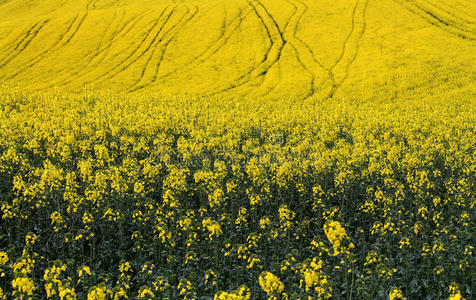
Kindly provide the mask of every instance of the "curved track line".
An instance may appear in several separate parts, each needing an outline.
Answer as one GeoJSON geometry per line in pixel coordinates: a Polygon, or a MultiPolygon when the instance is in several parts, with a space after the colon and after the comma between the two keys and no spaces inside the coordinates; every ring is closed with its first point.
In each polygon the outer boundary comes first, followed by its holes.
{"type": "Polygon", "coordinates": [[[27,30],[19,35],[16,39],[3,47],[4,49],[6,48],[10,48],[9,52],[5,54],[4,58],[0,58],[0,62],[6,59],[23,43],[30,35],[32,31],[34,31],[37,26],[38,26],[39,22],[37,22],[32,25],[33,26],[29,26],[27,30]]]}
{"type": "Polygon", "coordinates": [[[263,59],[260,63],[244,74],[241,75],[225,88],[221,88],[212,92],[205,94],[205,96],[210,96],[225,92],[245,85],[246,83],[263,75],[279,60],[283,49],[286,42],[283,36],[283,33],[276,21],[261,2],[257,0],[248,0],[258,18],[263,25],[270,40],[271,44],[263,59]]]}
{"type": "Polygon", "coordinates": [[[164,49],[160,49],[161,53],[158,61],[156,65],[156,71],[154,77],[157,78],[158,69],[160,66],[165,50],[172,39],[183,26],[191,20],[195,16],[198,11],[198,7],[194,6],[195,11],[192,13],[190,13],[190,9],[187,6],[187,11],[180,19],[177,24],[173,26],[162,35],[156,43],[152,46],[153,48],[149,55],[147,60],[142,69],[141,74],[137,80],[130,86],[132,90],[142,89],[146,85],[137,86],[144,77],[147,69],[153,58],[157,50],[160,48],[161,42],[165,40],[164,49]],[[190,16],[186,18],[187,14],[190,16]]]}
{"type": "MultiPolygon", "coordinates": [[[[457,17],[457,20],[452,20],[452,19],[441,15],[427,7],[426,8],[424,3],[420,3],[414,0],[404,0],[407,2],[412,4],[420,10],[431,16],[437,20],[444,25],[450,27],[454,28],[455,30],[459,30],[469,34],[474,35],[475,33],[474,28],[473,30],[464,28],[465,27],[459,27],[464,24],[457,24],[458,20],[463,21],[463,19],[457,17]]],[[[472,25],[470,24],[466,24],[470,26],[472,25]]],[[[432,5],[431,1],[429,4],[432,5]]],[[[435,7],[434,4],[433,7],[435,7]]],[[[445,12],[444,9],[443,12],[445,12]]]]}
{"type": "Polygon", "coordinates": [[[39,26],[35,26],[36,28],[32,30],[30,30],[22,41],[20,41],[9,55],[1,61],[0,62],[0,69],[4,67],[14,59],[26,49],[32,41],[38,34],[41,30],[49,21],[50,20],[46,20],[42,22],[39,22],[39,26]]]}
{"type": "MultiPolygon", "coordinates": [[[[170,6],[166,6],[161,12],[158,18],[152,21],[152,25],[146,32],[145,36],[129,54],[125,59],[118,63],[111,69],[105,72],[101,75],[92,80],[85,82],[85,84],[89,84],[95,82],[103,82],[114,77],[132,65],[132,63],[138,60],[142,55],[136,55],[139,51],[141,47],[145,45],[148,38],[151,37],[153,39],[157,38],[151,34],[155,29],[160,31],[165,22],[160,25],[160,21],[170,6]]],[[[177,6],[171,9],[166,18],[166,21],[171,15],[177,6]]],[[[148,48],[148,46],[145,47],[148,48]]]]}
{"type": "Polygon", "coordinates": [[[184,72],[188,72],[195,68],[204,63],[212,56],[219,52],[226,44],[229,40],[237,31],[240,27],[242,23],[253,10],[250,6],[243,12],[240,8],[240,11],[221,31],[223,35],[219,37],[216,41],[211,43],[212,45],[205,50],[181,68],[178,68],[163,75],[158,78],[159,81],[163,81],[174,75],[183,75],[184,72]],[[181,74],[177,74],[178,71],[181,74]]]}
{"type": "Polygon", "coordinates": [[[466,32],[442,19],[438,16],[431,12],[425,10],[411,2],[406,0],[392,0],[394,1],[412,13],[418,16],[432,25],[460,38],[475,41],[476,37],[473,32],[466,32]]]}
{"type": "Polygon", "coordinates": [[[198,7],[194,5],[193,12],[190,13],[190,10],[187,6],[187,13],[182,17],[178,23],[171,28],[159,39],[151,53],[148,60],[145,65],[143,69],[140,77],[138,81],[132,86],[131,91],[135,91],[143,88],[155,82],[157,79],[160,66],[168,46],[173,39],[182,28],[187,24],[197,15],[198,11],[198,7]],[[147,83],[137,86],[144,77],[145,72],[155,53],[162,41],[164,41],[163,45],[160,49],[160,55],[157,63],[155,63],[155,69],[154,74],[151,80],[147,83]]]}
{"type": "Polygon", "coordinates": [[[31,28],[30,26],[27,30],[21,32],[12,39],[12,41],[7,41],[7,38],[11,36],[9,35],[13,35],[13,31],[9,32],[2,40],[7,43],[0,47],[0,53],[4,53],[8,49],[10,48],[11,49],[15,47],[15,44],[13,43],[18,43],[24,36],[31,28]]]}
{"type": "MultiPolygon", "coordinates": [[[[260,88],[264,83],[268,74],[271,70],[273,66],[271,66],[265,73],[260,75],[255,78],[252,78],[239,87],[241,92],[234,91],[242,97],[246,97],[253,92],[260,88]]],[[[266,44],[267,40],[271,45],[265,50],[264,57],[266,58],[272,46],[272,41],[270,37],[269,33],[264,25],[260,19],[261,29],[260,31],[263,39],[263,43],[266,44]]],[[[289,20],[287,20],[283,30],[285,31],[289,23],[289,20]]],[[[249,5],[251,11],[253,11],[251,5],[249,5]]],[[[292,16],[295,12],[291,13],[291,17],[292,16]]],[[[251,70],[255,67],[253,66],[251,70]]],[[[279,59],[278,61],[277,63],[279,63],[279,59]]]]}
{"type": "Polygon", "coordinates": [[[345,80],[347,79],[351,65],[353,64],[358,54],[360,48],[360,44],[363,36],[366,30],[366,14],[369,0],[358,0],[358,5],[353,17],[352,21],[354,25],[354,28],[351,41],[353,47],[349,47],[349,43],[346,43],[343,58],[337,63],[332,71],[334,75],[335,83],[326,98],[332,98],[338,88],[340,88],[345,80]],[[343,68],[343,76],[339,79],[335,78],[338,76],[333,72],[337,68],[343,68]]]}
{"type": "Polygon", "coordinates": [[[296,57],[299,63],[306,71],[312,77],[310,91],[304,98],[308,98],[314,95],[317,89],[329,80],[334,84],[334,76],[329,68],[326,68],[316,57],[310,46],[297,36],[297,31],[301,21],[308,9],[307,5],[301,1],[298,0],[294,3],[288,0],[285,0],[295,8],[297,12],[294,19],[290,23],[291,29],[284,34],[296,54],[296,57]],[[321,77],[322,73],[327,75],[325,79],[320,82],[317,82],[317,78],[321,77]]]}
{"type": "MultiPolygon", "coordinates": [[[[4,78],[7,80],[10,80],[14,78],[26,70],[29,69],[34,66],[46,56],[50,52],[55,50],[55,49],[67,35],[70,30],[72,29],[74,22],[78,19],[79,15],[78,13],[72,20],[66,30],[62,33],[60,35],[54,43],[49,47],[34,57],[33,57],[29,63],[18,70],[12,75],[8,77],[4,78]]],[[[5,77],[1,76],[0,79],[5,77]]]]}
{"type": "MultiPolygon", "coordinates": [[[[90,62],[99,51],[107,35],[108,30],[110,29],[112,25],[115,21],[117,16],[117,12],[118,11],[114,10],[114,15],[111,22],[108,23],[101,36],[100,40],[95,49],[87,54],[86,56],[82,57],[73,64],[63,68],[54,73],[54,79],[58,82],[59,77],[68,72],[68,77],[70,78],[65,81],[71,81],[76,74],[80,72],[80,69],[84,69],[90,62]],[[87,61],[86,64],[82,62],[87,61]]],[[[124,10],[121,20],[121,22],[123,18],[124,20],[125,12],[124,10]]],[[[68,84],[64,81],[62,81],[62,85],[68,84]]]]}
{"type": "Polygon", "coordinates": [[[351,38],[355,30],[355,18],[357,9],[359,2],[359,0],[357,0],[355,3],[352,13],[352,18],[351,29],[345,39],[342,47],[341,52],[337,59],[334,63],[329,69],[333,71],[337,65],[341,62],[344,57],[347,48],[347,44],[351,38]]]}
{"type": "MultiPolygon", "coordinates": [[[[457,20],[472,26],[476,25],[476,20],[472,21],[473,20],[468,20],[459,15],[458,15],[450,10],[450,7],[447,6],[445,4],[444,2],[440,3],[439,5],[435,3],[430,1],[426,1],[429,5],[434,7],[434,8],[443,12],[453,17],[457,20]],[[446,6],[445,9],[441,6],[446,6]]],[[[475,17],[470,15],[465,12],[461,11],[461,13],[471,18],[475,17]]]]}
{"type": "MultiPolygon", "coordinates": [[[[174,8],[167,17],[164,21],[164,23],[160,26],[159,30],[144,51],[141,52],[139,56],[134,59],[121,70],[121,72],[127,69],[128,68],[138,60],[144,57],[144,55],[150,51],[154,51],[156,43],[161,41],[159,37],[164,29],[168,24],[171,18],[174,13],[176,8],[174,8]]],[[[172,26],[172,29],[176,26],[178,25],[176,24],[172,26]]],[[[179,19],[181,20],[186,16],[183,16],[179,19]]],[[[108,78],[109,79],[113,77],[115,76],[108,78]]]]}
{"type": "MultiPolygon", "coordinates": [[[[69,78],[61,81],[62,85],[66,85],[72,82],[77,79],[81,78],[94,71],[93,67],[88,69],[84,67],[94,63],[92,62],[102,54],[104,54],[94,65],[95,67],[99,65],[106,59],[107,55],[111,49],[112,44],[121,37],[126,35],[138,24],[141,19],[146,13],[142,13],[131,18],[120,26],[120,24],[116,27],[116,31],[111,34],[111,38],[107,41],[105,45],[102,45],[100,50],[94,55],[86,65],[78,64],[74,67],[75,72],[68,76],[69,78]]],[[[64,74],[68,70],[64,69],[64,70],[58,74],[64,74]]],[[[56,85],[54,83],[46,88],[50,88],[56,85]]],[[[57,74],[55,74],[55,78],[58,78],[57,74]]]]}

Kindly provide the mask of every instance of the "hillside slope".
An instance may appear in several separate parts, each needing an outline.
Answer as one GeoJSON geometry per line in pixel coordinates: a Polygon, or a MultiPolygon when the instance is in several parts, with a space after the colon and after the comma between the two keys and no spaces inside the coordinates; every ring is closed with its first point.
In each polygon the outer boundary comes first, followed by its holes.
{"type": "Polygon", "coordinates": [[[45,90],[55,87],[73,91],[89,88],[126,92],[158,91],[165,93],[207,96],[222,95],[282,98],[291,97],[320,99],[338,95],[366,99],[416,96],[420,97],[446,91],[475,82],[476,42],[476,2],[468,0],[433,1],[413,0],[337,0],[310,1],[306,0],[187,0],[183,1],[117,0],[62,1],[58,0],[33,1],[27,0],[0,1],[0,82],[32,90],[45,90]]]}

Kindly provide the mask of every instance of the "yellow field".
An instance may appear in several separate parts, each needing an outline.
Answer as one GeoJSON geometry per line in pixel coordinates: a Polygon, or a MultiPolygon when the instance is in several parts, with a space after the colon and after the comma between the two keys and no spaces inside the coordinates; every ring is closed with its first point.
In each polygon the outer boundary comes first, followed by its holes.
{"type": "Polygon", "coordinates": [[[450,2],[439,0],[374,0],[338,1],[278,0],[248,1],[244,0],[126,1],[61,1],[57,0],[35,1],[13,0],[0,3],[0,80],[25,89],[42,90],[54,87],[75,91],[85,89],[110,89],[114,91],[158,91],[165,93],[208,96],[215,95],[321,98],[337,95],[364,100],[378,98],[420,97],[453,89],[458,86],[474,85],[475,74],[476,4],[469,0],[454,0],[450,2]]]}
{"type": "Polygon", "coordinates": [[[476,299],[476,15],[475,0],[89,0],[0,0],[0,300],[9,299],[212,299],[216,300],[283,299],[476,299]]]}

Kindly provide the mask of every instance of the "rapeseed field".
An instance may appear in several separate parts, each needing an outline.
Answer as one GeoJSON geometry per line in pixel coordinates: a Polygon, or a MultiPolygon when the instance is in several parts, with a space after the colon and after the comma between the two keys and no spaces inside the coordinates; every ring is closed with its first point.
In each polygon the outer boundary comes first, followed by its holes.
{"type": "Polygon", "coordinates": [[[476,4],[469,0],[248,0],[80,0],[0,0],[0,299],[303,299],[476,299],[476,79],[476,4]]]}

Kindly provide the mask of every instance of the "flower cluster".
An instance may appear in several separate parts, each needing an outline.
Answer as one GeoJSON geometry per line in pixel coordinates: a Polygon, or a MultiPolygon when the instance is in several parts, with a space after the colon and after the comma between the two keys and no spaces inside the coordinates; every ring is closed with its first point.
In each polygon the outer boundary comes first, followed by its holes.
{"type": "Polygon", "coordinates": [[[340,297],[361,299],[394,298],[470,298],[475,293],[472,278],[476,258],[474,230],[475,218],[476,157],[474,151],[476,117],[472,105],[454,98],[444,101],[402,101],[382,104],[309,102],[176,98],[159,96],[121,96],[106,94],[29,94],[0,88],[0,298],[65,299],[312,299],[340,297]]]}

